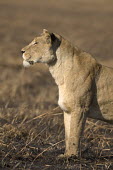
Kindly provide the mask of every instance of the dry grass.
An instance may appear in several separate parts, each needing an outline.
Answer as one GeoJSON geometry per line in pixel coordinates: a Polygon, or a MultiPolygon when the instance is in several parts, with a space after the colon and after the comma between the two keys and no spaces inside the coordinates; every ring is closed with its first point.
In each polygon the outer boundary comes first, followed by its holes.
{"type": "Polygon", "coordinates": [[[33,2],[28,0],[21,0],[17,1],[11,0],[1,0],[0,3],[0,80],[0,157],[0,169],[51,169],[57,169],[61,170],[68,169],[72,170],[83,169],[94,169],[113,169],[113,126],[99,121],[87,120],[84,136],[81,141],[81,154],[80,159],[76,160],[72,159],[68,160],[60,160],[56,157],[64,151],[64,136],[63,115],[58,109],[54,110],[57,106],[58,90],[51,76],[48,71],[48,68],[40,64],[27,70],[22,67],[22,61],[20,51],[21,48],[29,42],[45,28],[61,34],[71,41],[92,54],[100,61],[106,65],[113,66],[113,47],[112,49],[113,39],[112,33],[113,27],[112,25],[113,11],[112,1],[108,0],[104,1],[76,0],[69,0],[62,0],[58,2],[53,0],[42,1],[34,0],[33,2]]]}
{"type": "Polygon", "coordinates": [[[36,72],[34,67],[30,69],[25,69],[20,66],[8,65],[10,66],[1,65],[1,70],[5,69],[1,77],[1,84],[2,90],[0,93],[1,102],[0,100],[0,167],[4,169],[10,168],[8,169],[39,169],[43,168],[48,169],[77,169],[81,168],[86,169],[108,169],[113,167],[112,160],[113,162],[113,126],[97,121],[91,120],[87,120],[87,124],[85,130],[84,136],[81,141],[81,156],[79,160],[60,160],[56,157],[60,154],[64,152],[65,145],[64,144],[64,136],[63,115],[59,109],[54,109],[57,105],[57,88],[53,80],[45,67],[42,71],[42,65],[40,65],[36,72]]]}
{"type": "Polygon", "coordinates": [[[113,127],[109,125],[98,122],[93,122],[95,121],[88,120],[86,125],[85,134],[81,141],[81,154],[80,159],[76,160],[72,159],[68,160],[61,160],[57,159],[58,155],[64,152],[64,136],[63,119],[63,115],[56,110],[36,116],[33,112],[35,112],[36,108],[29,109],[22,107],[18,108],[9,109],[7,108],[1,109],[1,116],[0,121],[1,125],[0,132],[0,157],[1,161],[0,166],[1,168],[18,169],[25,169],[29,168],[40,169],[42,168],[69,169],[79,168],[80,166],[85,169],[90,168],[96,169],[103,168],[108,169],[113,167],[112,163],[113,159],[113,127]]]}

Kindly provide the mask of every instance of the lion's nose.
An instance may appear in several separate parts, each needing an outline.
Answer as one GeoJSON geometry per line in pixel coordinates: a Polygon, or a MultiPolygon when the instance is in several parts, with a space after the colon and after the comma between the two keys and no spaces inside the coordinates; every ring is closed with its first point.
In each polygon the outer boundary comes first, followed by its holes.
{"type": "Polygon", "coordinates": [[[24,54],[26,52],[23,50],[21,50],[21,53],[24,54]]]}

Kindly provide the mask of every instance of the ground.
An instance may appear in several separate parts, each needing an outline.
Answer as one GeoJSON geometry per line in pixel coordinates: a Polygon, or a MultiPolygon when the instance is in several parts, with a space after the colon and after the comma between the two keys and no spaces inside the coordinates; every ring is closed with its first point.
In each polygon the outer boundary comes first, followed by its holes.
{"type": "Polygon", "coordinates": [[[53,109],[57,107],[58,91],[57,87],[48,70],[47,66],[39,64],[28,69],[23,68],[22,63],[21,48],[28,44],[33,38],[41,33],[43,28],[45,28],[52,32],[55,32],[62,35],[74,44],[78,46],[82,49],[92,54],[99,62],[108,66],[113,66],[113,23],[113,2],[110,0],[101,1],[95,0],[58,0],[60,1],[50,0],[43,1],[35,0],[21,0],[17,1],[13,0],[0,0],[0,82],[0,159],[0,169],[25,169],[29,170],[34,169],[61,170],[68,169],[66,170],[89,169],[113,169],[113,126],[111,125],[89,119],[87,120],[87,124],[85,128],[85,132],[81,142],[81,147],[80,151],[81,155],[79,159],[62,160],[58,159],[58,155],[63,153],[65,148],[64,141],[64,137],[63,114],[53,109]]]}

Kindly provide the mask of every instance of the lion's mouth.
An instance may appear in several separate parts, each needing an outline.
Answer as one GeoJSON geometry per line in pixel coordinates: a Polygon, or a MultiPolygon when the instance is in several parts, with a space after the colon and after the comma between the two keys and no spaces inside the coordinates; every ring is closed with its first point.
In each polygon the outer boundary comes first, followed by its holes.
{"type": "Polygon", "coordinates": [[[33,65],[34,63],[34,61],[28,61],[30,65],[33,65]]]}
{"type": "Polygon", "coordinates": [[[32,61],[29,61],[23,60],[23,63],[24,67],[29,67],[29,66],[34,64],[36,62],[32,61]]]}

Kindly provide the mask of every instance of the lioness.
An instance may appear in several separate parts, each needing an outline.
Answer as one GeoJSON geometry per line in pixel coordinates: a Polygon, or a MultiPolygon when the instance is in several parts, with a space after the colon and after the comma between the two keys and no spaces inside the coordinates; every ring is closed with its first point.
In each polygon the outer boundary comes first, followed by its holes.
{"type": "Polygon", "coordinates": [[[65,156],[71,156],[73,155],[78,156],[79,146],[80,142],[80,138],[84,129],[86,118],[89,117],[95,119],[102,120],[113,124],[113,69],[107,67],[100,64],[89,54],[72,45],[72,44],[61,36],[55,33],[50,33],[44,29],[41,36],[37,37],[27,46],[22,49],[23,57],[23,65],[26,66],[37,63],[41,62],[42,63],[46,63],[49,67],[49,69],[55,81],[58,86],[59,92],[59,98],[58,103],[64,113],[65,137],[66,147],[65,156]]]}

